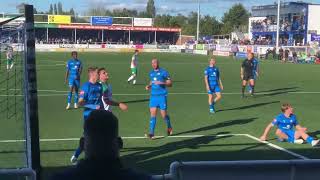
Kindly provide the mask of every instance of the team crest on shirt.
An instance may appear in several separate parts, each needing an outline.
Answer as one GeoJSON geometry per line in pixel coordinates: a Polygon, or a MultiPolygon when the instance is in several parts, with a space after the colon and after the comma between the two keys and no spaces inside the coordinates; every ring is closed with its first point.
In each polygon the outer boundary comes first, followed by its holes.
{"type": "Polygon", "coordinates": [[[157,75],[160,75],[160,72],[158,72],[157,75]]]}

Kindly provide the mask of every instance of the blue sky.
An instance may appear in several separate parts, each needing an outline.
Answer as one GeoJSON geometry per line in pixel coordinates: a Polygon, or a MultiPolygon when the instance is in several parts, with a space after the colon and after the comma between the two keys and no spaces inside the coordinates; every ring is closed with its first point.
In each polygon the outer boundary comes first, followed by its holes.
{"type": "MultiPolygon", "coordinates": [[[[1,0],[0,12],[5,12],[12,13],[17,12],[16,7],[19,3],[26,3],[33,4],[38,10],[43,11],[48,11],[50,3],[55,3],[62,2],[63,8],[69,10],[72,6],[79,14],[83,14],[89,7],[98,6],[104,6],[109,9],[122,8],[126,8],[140,10],[145,10],[147,0],[86,0],[1,0]]],[[[258,5],[273,4],[276,0],[200,0],[201,4],[201,14],[207,15],[205,14],[213,15],[220,19],[223,15],[233,4],[238,3],[242,3],[249,11],[252,6],[258,5]]],[[[197,11],[197,0],[155,0],[156,9],[159,14],[173,14],[181,13],[186,15],[192,11],[197,11]]],[[[320,4],[320,0],[304,0],[305,2],[318,3],[320,4]]],[[[290,0],[286,0],[287,3],[290,0]]]]}

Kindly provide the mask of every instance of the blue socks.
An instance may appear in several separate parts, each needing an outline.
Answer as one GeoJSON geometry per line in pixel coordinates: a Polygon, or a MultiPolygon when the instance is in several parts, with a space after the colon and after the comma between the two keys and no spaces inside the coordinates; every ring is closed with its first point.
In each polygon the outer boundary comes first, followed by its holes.
{"type": "Polygon", "coordinates": [[[313,138],[309,136],[306,140],[307,142],[307,143],[311,144],[311,143],[314,139],[313,138]]]}
{"type": "Polygon", "coordinates": [[[78,147],[75,152],[74,155],[77,159],[80,155],[82,151],[80,147],[78,147]]]}
{"type": "Polygon", "coordinates": [[[68,92],[68,96],[67,101],[69,103],[71,103],[72,93],[73,92],[68,92]]]}
{"type": "Polygon", "coordinates": [[[213,101],[211,105],[209,105],[209,109],[212,110],[210,109],[214,110],[214,105],[215,103],[213,101]]]}
{"type": "Polygon", "coordinates": [[[167,114],[164,119],[167,125],[167,128],[172,128],[170,120],[170,118],[167,114]]]}
{"type": "Polygon", "coordinates": [[[150,120],[149,134],[155,135],[154,134],[156,123],[156,117],[151,117],[150,120]]]}
{"type": "Polygon", "coordinates": [[[75,91],[74,102],[74,103],[78,103],[78,97],[79,99],[78,91],[75,91]]]}

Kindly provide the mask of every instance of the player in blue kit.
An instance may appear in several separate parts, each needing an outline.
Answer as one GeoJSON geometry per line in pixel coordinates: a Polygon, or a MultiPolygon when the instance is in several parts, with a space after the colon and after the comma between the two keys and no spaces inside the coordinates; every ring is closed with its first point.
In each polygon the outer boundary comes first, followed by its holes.
{"type": "MultiPolygon", "coordinates": [[[[88,68],[89,81],[83,84],[81,88],[79,101],[79,105],[83,107],[84,107],[83,116],[84,121],[85,121],[93,110],[99,109],[103,107],[102,99],[103,93],[103,89],[102,85],[98,82],[99,75],[98,74],[98,68],[94,67],[89,67],[91,68],[88,68]]],[[[79,146],[71,158],[71,162],[74,164],[76,163],[79,156],[83,150],[83,137],[81,137],[79,146]]]]}
{"type": "Polygon", "coordinates": [[[278,129],[276,133],[276,134],[280,140],[285,139],[289,142],[292,143],[301,144],[305,141],[313,146],[317,146],[319,144],[319,140],[316,140],[308,135],[306,132],[307,129],[303,127],[299,124],[297,120],[296,115],[293,114],[293,109],[291,105],[289,104],[283,104],[281,108],[282,113],[277,116],[265,129],[264,133],[263,134],[259,139],[266,142],[267,138],[269,132],[273,126],[277,126],[278,129]]]}
{"type": "MultiPolygon", "coordinates": [[[[260,70],[259,65],[259,60],[258,62],[257,58],[253,58],[252,62],[253,64],[253,76],[255,83],[255,87],[256,85],[256,81],[259,75],[260,70]]],[[[251,94],[252,92],[252,87],[249,85],[247,85],[249,93],[251,94]]]]}
{"type": "Polygon", "coordinates": [[[206,89],[208,93],[208,97],[209,109],[210,113],[215,113],[215,109],[214,105],[221,99],[221,90],[223,90],[223,86],[221,81],[220,74],[218,67],[214,66],[216,65],[216,61],[214,57],[212,57],[209,62],[209,66],[206,68],[204,72],[205,76],[204,81],[205,81],[206,89]],[[213,99],[213,94],[217,95],[216,96],[215,99],[213,99]]]}
{"type": "Polygon", "coordinates": [[[67,83],[70,89],[70,90],[68,94],[67,105],[66,110],[70,109],[72,94],[74,91],[74,108],[78,108],[78,90],[80,86],[80,78],[82,70],[82,65],[81,61],[77,58],[77,53],[78,52],[74,51],[70,54],[72,55],[72,59],[68,60],[67,64],[66,68],[67,66],[65,78],[66,85],[67,83]]]}
{"type": "Polygon", "coordinates": [[[149,134],[147,135],[150,139],[154,139],[154,134],[156,123],[157,108],[159,108],[162,117],[165,121],[167,125],[167,135],[172,135],[173,132],[171,124],[169,115],[167,113],[167,87],[171,87],[172,85],[172,81],[170,78],[169,74],[166,70],[159,67],[159,61],[155,58],[153,59],[152,60],[152,66],[153,70],[149,73],[150,83],[146,86],[146,90],[150,90],[150,100],[149,104],[150,112],[150,121],[149,134]]]}

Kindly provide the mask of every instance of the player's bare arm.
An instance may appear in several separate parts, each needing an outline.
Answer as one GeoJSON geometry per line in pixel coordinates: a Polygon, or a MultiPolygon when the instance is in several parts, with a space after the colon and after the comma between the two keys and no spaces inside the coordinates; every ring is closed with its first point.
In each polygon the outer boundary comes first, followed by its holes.
{"type": "Polygon", "coordinates": [[[123,111],[127,111],[128,107],[125,103],[118,102],[113,100],[107,99],[109,98],[105,98],[103,99],[105,103],[111,106],[117,106],[123,111]]]}
{"type": "Polygon", "coordinates": [[[219,78],[219,85],[222,91],[224,89],[221,78],[219,78]]]}
{"type": "Polygon", "coordinates": [[[149,84],[145,87],[146,90],[150,90],[151,88],[151,86],[152,82],[150,80],[149,84]]]}
{"type": "Polygon", "coordinates": [[[79,98],[78,104],[81,106],[84,106],[85,104],[85,100],[83,98],[79,98]]]}
{"type": "Polygon", "coordinates": [[[302,125],[296,125],[295,127],[297,131],[301,131],[306,132],[307,130],[307,128],[305,127],[300,126],[302,125]]]}
{"type": "Polygon", "coordinates": [[[260,138],[260,140],[265,141],[267,140],[267,137],[270,131],[273,126],[271,122],[265,129],[263,134],[260,138]]]}
{"type": "Polygon", "coordinates": [[[209,92],[209,88],[208,77],[206,74],[204,79],[205,83],[207,92],[208,90],[209,92]]]}
{"type": "Polygon", "coordinates": [[[68,84],[68,83],[69,69],[68,71],[67,69],[65,76],[65,83],[68,84]]]}

